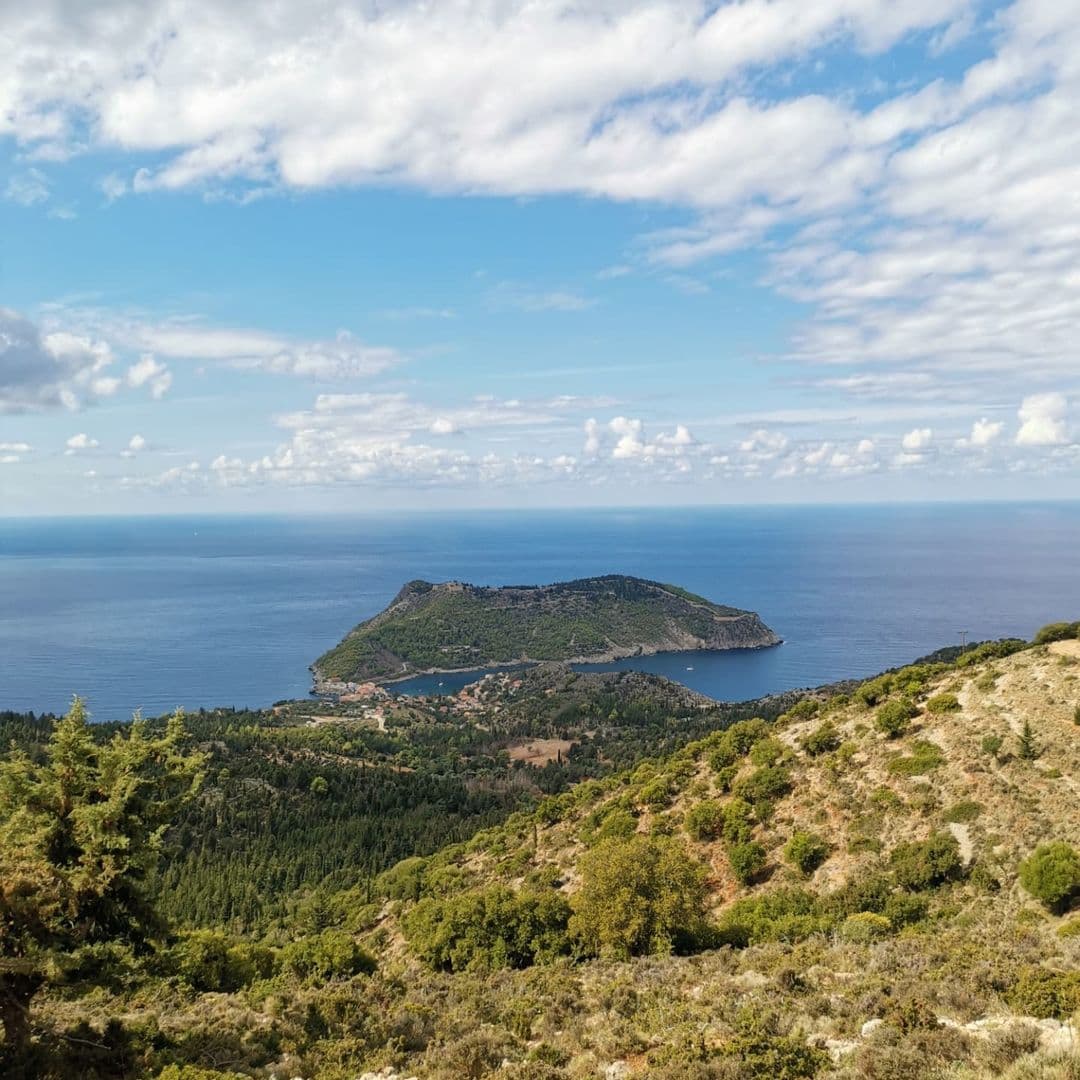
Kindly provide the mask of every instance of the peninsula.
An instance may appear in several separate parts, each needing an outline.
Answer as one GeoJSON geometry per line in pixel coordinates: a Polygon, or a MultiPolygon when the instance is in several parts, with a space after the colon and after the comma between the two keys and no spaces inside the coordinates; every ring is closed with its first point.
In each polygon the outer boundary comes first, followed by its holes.
{"type": "Polygon", "coordinates": [[[339,644],[318,658],[312,667],[316,690],[333,692],[353,682],[392,682],[419,674],[475,669],[502,664],[544,661],[601,662],[637,655],[689,650],[722,650],[760,648],[779,644],[781,639],[753,612],[717,604],[675,586],[622,575],[610,575],[539,586],[482,587],[458,582],[434,583],[415,579],[404,586],[385,610],[354,628],[339,644]]]}

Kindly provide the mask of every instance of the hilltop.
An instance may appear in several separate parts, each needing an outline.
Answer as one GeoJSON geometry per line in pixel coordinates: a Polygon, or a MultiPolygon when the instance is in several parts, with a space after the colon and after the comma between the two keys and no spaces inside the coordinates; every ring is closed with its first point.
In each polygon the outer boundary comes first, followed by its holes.
{"type": "Polygon", "coordinates": [[[334,691],[367,681],[390,681],[425,672],[441,672],[537,661],[588,662],[671,651],[758,648],[779,644],[781,639],[752,612],[720,605],[671,585],[620,575],[610,575],[540,586],[483,587],[457,582],[435,584],[419,580],[407,583],[384,611],[357,626],[336,646],[317,659],[312,667],[317,690],[334,691]]]}

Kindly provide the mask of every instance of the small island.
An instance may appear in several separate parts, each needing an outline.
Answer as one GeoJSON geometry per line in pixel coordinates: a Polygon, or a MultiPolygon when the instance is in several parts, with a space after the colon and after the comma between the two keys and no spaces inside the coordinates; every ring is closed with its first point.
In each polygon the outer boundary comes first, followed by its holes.
{"type": "Polygon", "coordinates": [[[623,575],[607,575],[548,585],[487,587],[455,582],[435,583],[419,580],[408,582],[385,610],[355,627],[339,644],[322,655],[312,666],[316,692],[339,692],[363,682],[387,683],[419,675],[543,661],[606,662],[627,657],[675,651],[753,649],[777,645],[782,640],[753,612],[717,604],[675,586],[623,575]]]}

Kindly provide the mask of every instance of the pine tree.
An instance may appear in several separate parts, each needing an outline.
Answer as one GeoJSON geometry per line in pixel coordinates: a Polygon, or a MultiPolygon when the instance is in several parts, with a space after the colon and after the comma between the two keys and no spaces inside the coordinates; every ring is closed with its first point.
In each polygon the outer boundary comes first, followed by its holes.
{"type": "Polygon", "coordinates": [[[138,948],[155,939],[164,928],[148,898],[148,881],[157,864],[165,831],[182,803],[196,791],[201,779],[202,755],[186,754],[182,713],[177,713],[158,736],[138,716],[127,730],[100,744],[91,732],[83,702],[76,697],[68,714],[55,725],[40,764],[18,750],[0,758],[0,987],[0,1015],[7,1052],[18,1056],[29,1040],[29,1009],[32,998],[47,981],[78,966],[83,950],[101,942],[118,941],[138,948]]]}
{"type": "Polygon", "coordinates": [[[1040,750],[1036,742],[1030,721],[1026,719],[1021,734],[1018,738],[1018,755],[1021,760],[1032,761],[1039,756],[1040,750]]]}

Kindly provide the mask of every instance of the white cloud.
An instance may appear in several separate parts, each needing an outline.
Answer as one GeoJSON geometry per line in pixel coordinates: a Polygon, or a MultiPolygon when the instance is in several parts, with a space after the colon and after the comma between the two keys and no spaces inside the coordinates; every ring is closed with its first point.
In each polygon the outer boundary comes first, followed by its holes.
{"type": "Polygon", "coordinates": [[[830,200],[856,189],[872,166],[845,152],[850,122],[845,109],[817,96],[762,106],[732,95],[748,71],[796,60],[839,42],[867,54],[887,48],[912,30],[943,29],[968,8],[967,0],[820,0],[749,0],[706,8],[697,0],[626,0],[570,5],[466,2],[433,6],[399,2],[371,5],[325,0],[260,13],[226,0],[114,0],[74,15],[64,3],[37,8],[30,18],[17,6],[0,9],[0,32],[11,60],[3,86],[0,131],[56,153],[87,129],[98,144],[154,156],[155,165],[136,170],[129,183],[137,191],[241,180],[256,188],[279,185],[307,188],[349,183],[407,183],[431,189],[510,194],[568,192],[713,204],[741,198],[758,188],[778,203],[809,196],[824,167],[832,171],[830,200]]]}
{"type": "Polygon", "coordinates": [[[0,308],[0,413],[24,412],[59,407],[73,410],[115,392],[120,382],[106,373],[115,358],[107,344],[90,336],[59,331],[44,332],[28,319],[11,310],[0,308]]]}
{"type": "Polygon", "coordinates": [[[61,311],[66,322],[102,336],[117,346],[145,353],[143,362],[148,371],[150,362],[158,358],[222,363],[235,369],[305,377],[317,381],[369,377],[386,372],[402,362],[403,356],[393,348],[365,344],[343,329],[330,339],[297,339],[256,329],[212,326],[194,317],[181,317],[159,320],[96,309],[72,309],[61,311]]]}
{"type": "Polygon", "coordinates": [[[147,447],[147,440],[139,433],[132,435],[126,448],[120,451],[120,456],[124,458],[133,458],[147,447]]]}
{"type": "Polygon", "coordinates": [[[4,191],[5,198],[24,207],[31,207],[47,201],[50,195],[50,191],[47,180],[43,173],[36,169],[30,169],[23,173],[15,174],[10,177],[4,191]]]}
{"type": "Polygon", "coordinates": [[[166,394],[172,383],[172,375],[165,364],[158,361],[151,355],[145,355],[127,369],[126,378],[128,385],[134,388],[146,386],[154,399],[159,400],[166,394]]]}
{"type": "Polygon", "coordinates": [[[70,437],[66,441],[66,447],[65,454],[71,455],[81,451],[98,448],[99,444],[98,440],[94,439],[84,432],[81,432],[70,437]]]}
{"type": "Polygon", "coordinates": [[[788,437],[780,432],[774,432],[767,429],[757,429],[749,437],[741,442],[739,448],[742,452],[759,456],[766,459],[773,458],[785,450],[789,442],[788,437]]]}
{"type": "Polygon", "coordinates": [[[901,444],[904,451],[910,453],[919,453],[929,448],[933,441],[933,431],[929,428],[918,428],[910,431],[902,437],[901,444]]]}
{"type": "Polygon", "coordinates": [[[993,444],[1002,434],[1004,427],[1004,423],[1000,421],[992,421],[984,417],[974,422],[969,437],[958,441],[958,445],[979,448],[985,448],[993,444]]]}
{"type": "Polygon", "coordinates": [[[1059,393],[1043,393],[1028,396],[1024,399],[1018,412],[1021,425],[1015,439],[1017,446],[1034,447],[1059,446],[1069,442],[1067,423],[1068,402],[1065,396],[1059,393]]]}
{"type": "Polygon", "coordinates": [[[460,430],[453,420],[447,417],[439,416],[434,419],[429,426],[429,430],[432,434],[439,435],[445,435],[456,434],[460,430]]]}
{"type": "Polygon", "coordinates": [[[19,454],[30,453],[32,449],[31,445],[25,442],[0,442],[0,452],[19,454]]]}

